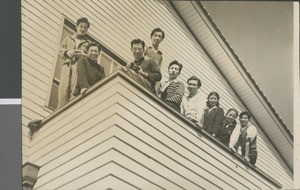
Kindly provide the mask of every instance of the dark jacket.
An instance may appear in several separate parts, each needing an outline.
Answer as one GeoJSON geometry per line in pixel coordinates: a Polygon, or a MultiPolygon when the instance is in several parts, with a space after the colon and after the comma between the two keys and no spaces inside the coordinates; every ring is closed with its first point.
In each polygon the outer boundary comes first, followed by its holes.
{"type": "Polygon", "coordinates": [[[135,62],[136,65],[141,67],[144,72],[148,73],[148,77],[145,77],[149,82],[154,83],[161,80],[162,77],[159,65],[157,63],[154,59],[151,59],[145,60],[144,57],[139,60],[140,61],[135,62]]]}
{"type": "Polygon", "coordinates": [[[78,60],[77,75],[78,73],[77,84],[77,90],[72,94],[77,95],[78,95],[83,88],[88,88],[93,85],[97,82],[101,80],[105,77],[105,74],[104,67],[100,65],[96,62],[91,60],[91,59],[83,57],[82,57],[78,60]]]}
{"type": "MultiPolygon", "coordinates": [[[[155,93],[155,83],[161,80],[162,76],[161,73],[160,68],[157,63],[154,59],[150,59],[146,60],[145,59],[143,56],[140,60],[136,61],[130,63],[129,68],[135,72],[129,75],[141,84],[152,92],[155,93]],[[141,68],[143,71],[149,75],[147,77],[143,76],[138,75],[139,71],[141,68]],[[136,77],[134,73],[138,74],[136,77]]],[[[127,72],[129,71],[125,71],[125,73],[127,72]]]]}
{"type": "Polygon", "coordinates": [[[210,110],[206,109],[204,111],[204,116],[203,129],[209,133],[210,134],[215,134],[215,135],[219,134],[219,132],[223,123],[224,118],[225,120],[223,108],[217,107],[209,111],[210,110]]]}
{"type": "Polygon", "coordinates": [[[233,123],[228,123],[227,120],[224,120],[223,124],[220,129],[219,134],[217,134],[217,138],[219,138],[221,142],[228,146],[229,146],[230,138],[231,135],[233,130],[235,129],[237,123],[236,122],[235,120],[233,123]]]}

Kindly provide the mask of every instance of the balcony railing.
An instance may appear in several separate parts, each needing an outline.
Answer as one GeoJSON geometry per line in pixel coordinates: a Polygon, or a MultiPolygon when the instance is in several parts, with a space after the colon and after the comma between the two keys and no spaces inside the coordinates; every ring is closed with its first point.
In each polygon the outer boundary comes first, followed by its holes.
{"type": "Polygon", "coordinates": [[[46,118],[41,121],[36,121],[32,123],[28,126],[30,127],[32,132],[32,138],[35,138],[36,135],[38,135],[40,129],[44,126],[49,122],[73,106],[81,102],[85,98],[92,94],[99,89],[104,86],[109,82],[118,77],[119,77],[135,88],[137,90],[143,93],[146,97],[151,99],[152,103],[158,105],[165,110],[167,110],[170,114],[186,124],[190,128],[202,136],[207,139],[213,144],[222,149],[229,155],[239,162],[243,164],[247,168],[253,171],[257,174],[263,179],[274,185],[274,187],[278,188],[282,188],[282,185],[272,178],[267,174],[260,169],[249,164],[245,161],[243,157],[236,153],[232,153],[229,147],[226,146],[218,140],[210,135],[205,131],[199,128],[192,122],[186,118],[181,114],[170,107],[160,99],[148,90],[148,88],[143,86],[143,82],[138,82],[120,70],[117,71],[108,76],[104,79],[93,86],[84,94],[77,97],[61,108],[52,113],[49,117],[46,118]],[[36,124],[35,126],[32,124],[36,124]]]}

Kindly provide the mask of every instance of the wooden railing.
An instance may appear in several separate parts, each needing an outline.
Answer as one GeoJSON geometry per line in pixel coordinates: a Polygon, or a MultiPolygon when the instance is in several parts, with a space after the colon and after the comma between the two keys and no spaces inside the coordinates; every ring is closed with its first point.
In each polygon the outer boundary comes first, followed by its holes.
{"type": "Polygon", "coordinates": [[[118,77],[119,77],[126,81],[130,85],[131,85],[136,89],[142,93],[153,101],[153,103],[157,104],[166,110],[178,119],[183,122],[189,127],[196,132],[199,133],[206,138],[212,143],[216,145],[235,158],[239,162],[244,164],[248,168],[256,173],[262,178],[274,185],[277,188],[282,188],[282,185],[273,179],[267,174],[260,169],[249,164],[238,154],[231,151],[229,147],[226,146],[218,140],[210,135],[205,131],[200,129],[196,125],[181,114],[170,107],[160,99],[152,93],[150,92],[148,88],[141,85],[142,83],[133,79],[126,74],[122,70],[117,70],[117,71],[108,76],[104,79],[90,88],[86,93],[77,97],[61,108],[52,113],[50,116],[42,120],[34,121],[27,126],[31,129],[33,139],[38,134],[40,129],[44,127],[48,122],[54,119],[68,109],[75,105],[79,103],[85,98],[105,85],[109,82],[118,77]]]}

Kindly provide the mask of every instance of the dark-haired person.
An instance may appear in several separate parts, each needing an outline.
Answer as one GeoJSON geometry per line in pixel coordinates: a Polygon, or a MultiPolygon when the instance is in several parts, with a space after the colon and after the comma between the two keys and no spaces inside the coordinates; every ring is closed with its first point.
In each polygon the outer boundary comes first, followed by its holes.
{"type": "Polygon", "coordinates": [[[97,60],[100,53],[100,47],[97,43],[93,42],[92,42],[87,45],[87,57],[81,57],[78,61],[77,73],[78,77],[77,78],[77,86],[74,92],[73,91],[73,95],[77,96],[77,95],[85,93],[87,89],[93,85],[97,82],[101,80],[105,77],[105,74],[104,67],[97,63],[97,60]]]}
{"type": "Polygon", "coordinates": [[[180,107],[181,103],[185,90],[185,86],[183,82],[176,80],[179,75],[182,69],[183,65],[177,61],[175,60],[170,63],[168,67],[168,71],[169,77],[167,81],[161,82],[161,85],[159,93],[160,98],[170,106],[176,110],[176,111],[180,112],[180,107]]]}
{"type": "Polygon", "coordinates": [[[183,97],[180,108],[181,115],[182,114],[190,120],[192,121],[198,126],[202,127],[201,122],[201,121],[203,114],[203,107],[205,107],[205,105],[203,99],[204,99],[200,93],[199,90],[202,84],[201,83],[200,79],[195,76],[191,76],[187,81],[187,88],[189,93],[188,95],[183,97]]]}
{"type": "Polygon", "coordinates": [[[59,54],[63,59],[63,64],[61,70],[60,79],[60,83],[58,89],[58,103],[57,108],[61,107],[69,101],[75,97],[72,93],[76,87],[77,73],[77,62],[79,58],[86,55],[86,46],[88,45],[89,41],[86,35],[90,26],[88,19],[83,17],[78,19],[76,27],[76,33],[72,35],[65,37],[60,46],[59,54]]]}
{"type": "Polygon", "coordinates": [[[154,28],[156,29],[153,29],[150,36],[151,38],[152,43],[151,46],[147,47],[144,55],[145,55],[146,60],[148,58],[155,59],[157,62],[159,66],[161,66],[162,58],[162,53],[159,49],[159,45],[163,40],[165,37],[164,31],[159,28],[154,28]]]}
{"type": "MultiPolygon", "coordinates": [[[[163,30],[159,28],[154,28],[151,33],[150,35],[152,43],[151,42],[151,46],[147,47],[145,53],[144,52],[145,59],[154,59],[158,64],[161,69],[161,65],[163,58],[163,54],[161,50],[159,50],[159,46],[165,37],[165,34],[163,30]]],[[[160,82],[157,82],[155,85],[155,92],[158,97],[158,95],[160,86],[160,82]]]]}
{"type": "Polygon", "coordinates": [[[226,115],[226,119],[223,122],[223,124],[220,129],[218,136],[217,134],[217,138],[219,138],[222,143],[223,143],[234,151],[234,146],[236,142],[237,139],[235,139],[236,135],[238,138],[239,132],[239,131],[235,129],[239,128],[237,125],[236,119],[238,116],[238,112],[236,109],[232,108],[231,108],[227,111],[226,115]]]}
{"type": "Polygon", "coordinates": [[[251,118],[251,114],[249,112],[245,111],[244,111],[239,114],[240,125],[240,134],[238,140],[238,141],[235,146],[236,151],[241,145],[242,156],[246,159],[245,160],[248,162],[252,165],[254,166],[256,162],[257,158],[257,131],[256,127],[249,122],[251,118]]]}
{"type": "Polygon", "coordinates": [[[223,108],[219,107],[219,101],[220,97],[218,93],[216,92],[211,92],[208,96],[205,109],[204,110],[203,125],[203,129],[213,136],[216,137],[219,133],[219,131],[223,123],[224,117],[224,112],[223,108]]]}
{"type": "MultiPolygon", "coordinates": [[[[154,93],[154,86],[156,82],[161,80],[162,77],[160,69],[157,63],[154,59],[151,59],[145,60],[144,55],[145,45],[144,41],[143,41],[139,39],[135,39],[131,41],[131,51],[133,55],[134,61],[127,65],[127,67],[135,71],[135,73],[142,77],[147,81],[148,81],[148,84],[145,84],[148,89],[152,92],[154,93]]],[[[138,80],[140,79],[136,78],[134,79],[138,80]]]]}

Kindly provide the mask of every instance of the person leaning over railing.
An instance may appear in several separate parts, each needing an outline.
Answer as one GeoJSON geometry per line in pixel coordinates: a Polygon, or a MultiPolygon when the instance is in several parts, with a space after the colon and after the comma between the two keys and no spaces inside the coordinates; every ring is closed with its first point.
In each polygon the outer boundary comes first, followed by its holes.
{"type": "Polygon", "coordinates": [[[135,39],[131,41],[131,51],[133,55],[134,61],[133,61],[128,64],[127,65],[127,69],[123,68],[120,69],[130,76],[153,93],[155,93],[154,86],[156,82],[161,80],[162,77],[160,69],[157,63],[154,59],[151,59],[145,60],[144,56],[145,42],[139,39],[135,39]]]}
{"type": "Polygon", "coordinates": [[[226,119],[223,122],[223,124],[220,129],[219,133],[217,136],[218,139],[227,146],[234,152],[235,151],[234,146],[236,142],[236,136],[237,138],[239,134],[239,130],[236,130],[240,128],[237,124],[236,118],[238,117],[238,111],[236,110],[237,109],[231,108],[227,111],[226,115],[226,119]]]}
{"type": "Polygon", "coordinates": [[[62,42],[59,50],[59,54],[63,59],[63,64],[61,70],[60,79],[60,83],[58,89],[58,103],[57,108],[59,108],[66,104],[69,101],[75,97],[72,93],[76,87],[77,76],[76,71],[77,73],[77,62],[79,58],[86,55],[86,46],[88,45],[89,41],[87,37],[87,33],[90,26],[90,24],[87,18],[81,18],[77,20],[76,33],[70,36],[66,36],[62,42]]]}
{"type": "Polygon", "coordinates": [[[77,85],[73,92],[73,95],[77,96],[77,95],[85,93],[89,87],[93,85],[97,82],[101,80],[105,77],[105,74],[104,67],[97,63],[98,56],[100,55],[100,46],[96,42],[92,42],[87,45],[87,49],[88,53],[87,52],[87,57],[82,57],[78,60],[77,75],[77,85]]]}
{"type": "Polygon", "coordinates": [[[240,131],[237,143],[234,146],[237,151],[240,145],[241,148],[242,154],[242,155],[247,162],[254,166],[256,162],[257,158],[257,130],[255,126],[249,122],[251,118],[251,114],[246,111],[242,111],[239,116],[240,124],[240,131]]]}
{"type": "Polygon", "coordinates": [[[223,123],[224,117],[224,110],[219,105],[219,101],[220,97],[218,93],[216,92],[211,92],[208,96],[206,104],[206,107],[204,108],[203,125],[203,129],[213,136],[216,137],[223,123]]]}
{"type": "Polygon", "coordinates": [[[185,90],[185,86],[183,82],[176,80],[179,75],[182,69],[183,65],[177,61],[175,60],[169,64],[168,68],[168,72],[169,76],[168,80],[161,82],[161,85],[158,93],[160,98],[167,104],[173,108],[177,111],[180,112],[180,106],[185,90]]]}
{"type": "Polygon", "coordinates": [[[202,84],[201,83],[200,79],[195,76],[191,76],[187,81],[187,88],[189,93],[188,95],[183,97],[180,108],[181,115],[182,114],[197,125],[198,127],[202,127],[201,120],[203,116],[203,107],[205,106],[205,102],[203,100],[202,96],[203,96],[199,91],[200,88],[202,84]]]}

